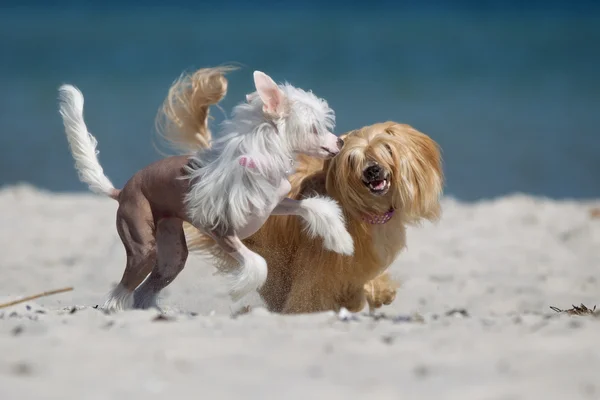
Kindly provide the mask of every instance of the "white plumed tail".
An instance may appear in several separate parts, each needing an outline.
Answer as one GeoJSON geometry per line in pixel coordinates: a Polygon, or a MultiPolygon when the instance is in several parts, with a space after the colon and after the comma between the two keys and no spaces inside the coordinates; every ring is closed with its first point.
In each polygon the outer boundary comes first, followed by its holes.
{"type": "Polygon", "coordinates": [[[97,140],[89,133],[83,118],[83,113],[84,97],[80,90],[73,86],[65,84],[59,88],[59,97],[60,105],[59,112],[62,117],[66,135],[75,163],[75,167],[78,173],[80,180],[88,185],[91,191],[98,194],[103,194],[115,199],[117,198],[119,192],[105,175],[97,157],[98,152],[96,148],[97,144],[97,140]]]}

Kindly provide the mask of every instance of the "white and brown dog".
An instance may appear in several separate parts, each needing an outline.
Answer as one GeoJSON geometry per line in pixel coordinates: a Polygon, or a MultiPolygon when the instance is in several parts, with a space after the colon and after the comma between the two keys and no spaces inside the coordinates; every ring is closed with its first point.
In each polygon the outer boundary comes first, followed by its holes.
{"type": "MultiPolygon", "coordinates": [[[[183,227],[185,221],[213,240],[236,263],[230,263],[226,269],[232,278],[230,293],[233,300],[238,300],[247,294],[262,287],[267,278],[267,262],[261,256],[247,248],[241,241],[257,232],[270,215],[299,215],[305,221],[308,234],[322,236],[327,248],[345,255],[353,254],[353,241],[346,229],[341,209],[335,201],[325,196],[317,196],[297,201],[286,197],[291,188],[287,177],[293,173],[294,160],[299,153],[324,159],[336,156],[344,143],[331,132],[334,124],[334,112],[323,99],[288,84],[278,85],[266,74],[256,71],[254,77],[256,92],[234,108],[231,118],[223,123],[222,137],[192,155],[174,156],[157,161],[135,173],[121,190],[116,189],[105,175],[97,159],[96,140],[88,131],[83,116],[84,97],[75,86],[63,85],[60,89],[60,111],[71,150],[80,179],[94,192],[106,195],[119,202],[116,219],[118,232],[126,251],[127,263],[121,280],[104,304],[105,309],[145,308],[156,306],[156,299],[160,291],[172,282],[184,267],[188,253],[183,227]]],[[[175,110],[185,103],[177,103],[178,93],[186,90],[187,79],[179,79],[171,88],[165,109],[175,110]]]]}

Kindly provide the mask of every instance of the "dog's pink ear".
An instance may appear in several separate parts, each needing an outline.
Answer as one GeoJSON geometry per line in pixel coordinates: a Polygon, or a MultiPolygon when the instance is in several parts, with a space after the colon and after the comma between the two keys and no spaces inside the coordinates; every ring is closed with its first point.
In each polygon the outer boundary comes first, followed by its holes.
{"type": "Polygon", "coordinates": [[[246,156],[243,156],[239,158],[239,164],[245,167],[252,168],[256,168],[256,163],[250,157],[246,156]]]}
{"type": "Polygon", "coordinates": [[[260,71],[255,71],[253,75],[254,77],[254,81],[257,92],[264,104],[263,109],[266,113],[274,114],[280,116],[284,113],[284,104],[285,96],[274,81],[267,75],[260,71]]]}

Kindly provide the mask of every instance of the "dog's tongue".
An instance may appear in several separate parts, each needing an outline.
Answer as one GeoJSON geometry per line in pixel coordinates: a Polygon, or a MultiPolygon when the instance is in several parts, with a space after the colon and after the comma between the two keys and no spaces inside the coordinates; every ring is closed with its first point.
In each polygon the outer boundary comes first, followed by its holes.
{"type": "Polygon", "coordinates": [[[379,180],[381,181],[373,181],[371,184],[371,185],[374,189],[379,190],[383,189],[385,185],[385,181],[383,180],[379,180]]]}

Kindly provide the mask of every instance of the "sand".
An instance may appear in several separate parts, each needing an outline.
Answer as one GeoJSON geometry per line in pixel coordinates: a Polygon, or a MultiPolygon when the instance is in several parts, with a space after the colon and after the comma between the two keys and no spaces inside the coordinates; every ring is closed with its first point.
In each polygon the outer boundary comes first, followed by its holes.
{"type": "Polygon", "coordinates": [[[600,305],[600,219],[592,213],[600,201],[558,201],[519,195],[467,204],[448,198],[443,201],[444,215],[440,223],[408,230],[408,247],[391,269],[404,283],[395,302],[374,317],[363,313],[345,320],[332,312],[297,316],[270,315],[255,298],[253,312],[233,318],[223,282],[204,259],[193,256],[177,280],[165,291],[161,301],[167,316],[159,319],[157,311],[131,311],[110,315],[93,308],[119,279],[124,265],[124,252],[113,225],[116,202],[89,194],[53,194],[22,185],[0,189],[0,266],[0,303],[48,290],[71,286],[75,290],[0,309],[0,399],[150,399],[187,398],[204,399],[412,399],[600,399],[600,318],[556,313],[549,307],[570,308],[572,304],[600,305]]]}

